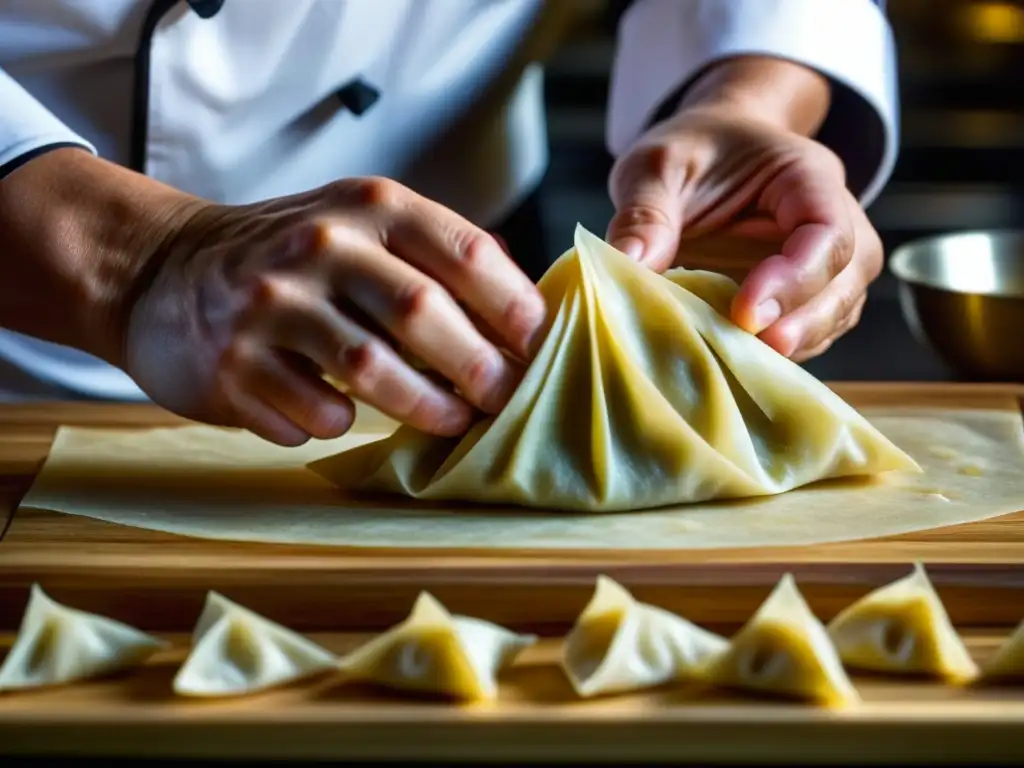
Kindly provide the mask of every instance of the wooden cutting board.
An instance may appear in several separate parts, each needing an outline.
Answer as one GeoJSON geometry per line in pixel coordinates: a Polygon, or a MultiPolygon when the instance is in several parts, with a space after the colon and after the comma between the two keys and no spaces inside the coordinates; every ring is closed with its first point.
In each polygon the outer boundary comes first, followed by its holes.
{"type": "MultiPolygon", "coordinates": [[[[387,760],[476,761],[601,763],[744,764],[1019,765],[1024,758],[1024,687],[963,689],[932,682],[853,677],[863,702],[854,709],[834,712],[787,702],[759,700],[685,684],[656,691],[585,701],[577,700],[559,667],[560,639],[550,638],[527,650],[501,678],[498,701],[464,706],[388,693],[329,677],[233,701],[193,701],[174,697],[170,682],[187,650],[188,638],[169,635],[175,647],[141,668],[110,678],[48,691],[0,697],[0,755],[180,758],[387,760]]],[[[980,662],[995,649],[1003,633],[975,629],[967,633],[967,646],[980,662]]],[[[350,650],[367,637],[313,632],[312,639],[339,654],[350,650]]],[[[0,655],[9,639],[0,634],[0,655]]]]}
{"type": "MultiPolygon", "coordinates": [[[[1024,512],[973,524],[875,540],[809,547],[703,551],[609,552],[584,557],[574,553],[509,553],[393,551],[212,542],[150,532],[52,513],[24,510],[13,516],[0,546],[0,630],[15,630],[31,583],[38,580],[55,598],[153,630],[186,631],[193,625],[207,589],[215,589],[301,631],[344,631],[380,629],[404,617],[419,590],[430,590],[453,610],[525,629],[560,631],[573,620],[587,600],[597,574],[606,573],[633,589],[637,596],[712,626],[735,626],[747,618],[783,573],[791,570],[815,611],[824,620],[868,590],[907,572],[912,561],[923,560],[958,626],[1010,626],[1024,617],[1024,512]]],[[[0,406],[0,516],[14,508],[46,454],[56,427],[60,424],[129,427],[175,424],[179,420],[149,405],[63,404],[0,406]]],[[[1020,411],[1024,385],[993,385],[849,383],[831,385],[855,406],[904,404],[1020,411]]]]}

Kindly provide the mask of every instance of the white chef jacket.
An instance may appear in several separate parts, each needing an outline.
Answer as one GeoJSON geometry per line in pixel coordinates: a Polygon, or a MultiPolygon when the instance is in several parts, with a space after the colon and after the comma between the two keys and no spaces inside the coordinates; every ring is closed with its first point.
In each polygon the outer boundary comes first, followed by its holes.
{"type": "MultiPolygon", "coordinates": [[[[0,178],[56,145],[77,145],[183,190],[221,203],[243,203],[300,192],[345,177],[380,175],[398,179],[483,225],[495,222],[538,185],[547,165],[541,69],[530,65],[497,110],[475,125],[471,139],[460,138],[455,152],[437,149],[509,64],[542,12],[543,0],[0,0],[0,178]]],[[[894,43],[881,0],[635,0],[621,19],[606,123],[607,147],[620,155],[703,68],[735,54],[765,54],[802,63],[830,77],[835,87],[834,103],[818,138],[845,160],[852,190],[868,204],[890,176],[899,137],[894,43]]],[[[54,386],[78,395],[125,400],[146,399],[125,373],[81,352],[0,329],[0,376],[14,369],[51,395],[54,386]]]]}

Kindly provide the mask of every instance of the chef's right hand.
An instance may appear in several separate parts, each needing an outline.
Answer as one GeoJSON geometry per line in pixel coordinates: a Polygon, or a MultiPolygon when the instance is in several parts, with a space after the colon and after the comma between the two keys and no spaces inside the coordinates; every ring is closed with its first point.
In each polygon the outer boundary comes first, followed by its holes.
{"type": "Polygon", "coordinates": [[[522,376],[522,364],[499,351],[501,345],[521,361],[529,358],[545,319],[545,304],[535,285],[509,259],[494,238],[451,211],[386,178],[347,179],[304,194],[246,206],[202,205],[181,216],[136,287],[124,313],[124,367],[151,399],[168,409],[197,421],[244,428],[280,445],[299,445],[312,437],[326,439],[345,433],[354,419],[354,402],[321,378],[321,372],[346,385],[349,393],[399,421],[433,434],[454,436],[468,429],[475,409],[494,414],[507,402],[522,376]],[[442,386],[407,363],[395,348],[398,343],[447,380],[442,386]]]}

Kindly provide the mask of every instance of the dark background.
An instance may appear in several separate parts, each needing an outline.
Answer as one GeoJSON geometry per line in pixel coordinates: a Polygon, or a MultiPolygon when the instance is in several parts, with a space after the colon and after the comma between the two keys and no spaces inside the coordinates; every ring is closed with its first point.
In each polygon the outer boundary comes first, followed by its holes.
{"type": "MultiPolygon", "coordinates": [[[[951,230],[1020,227],[1024,220],[1024,2],[973,2],[969,0],[889,0],[888,11],[897,38],[902,106],[902,146],[893,178],[868,212],[889,253],[900,244],[916,238],[951,230]]],[[[604,118],[617,17],[625,4],[616,0],[579,0],[589,11],[547,68],[546,85],[552,166],[540,195],[549,261],[570,246],[575,222],[602,234],[613,212],[605,189],[611,160],[604,147],[604,118]]],[[[827,380],[952,380],[956,377],[913,337],[899,309],[895,280],[886,271],[871,289],[861,324],[806,368],[827,380]]]]}

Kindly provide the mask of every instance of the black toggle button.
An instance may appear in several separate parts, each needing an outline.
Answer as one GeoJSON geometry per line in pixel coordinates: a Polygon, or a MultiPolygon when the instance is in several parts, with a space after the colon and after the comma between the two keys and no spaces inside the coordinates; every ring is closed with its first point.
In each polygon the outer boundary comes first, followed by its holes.
{"type": "Polygon", "coordinates": [[[379,99],[382,94],[379,90],[360,78],[356,78],[339,89],[335,94],[343,106],[356,116],[360,116],[373,106],[379,99]]]}
{"type": "Polygon", "coordinates": [[[224,5],[225,0],[187,0],[188,5],[201,19],[210,19],[217,15],[224,5]]]}

